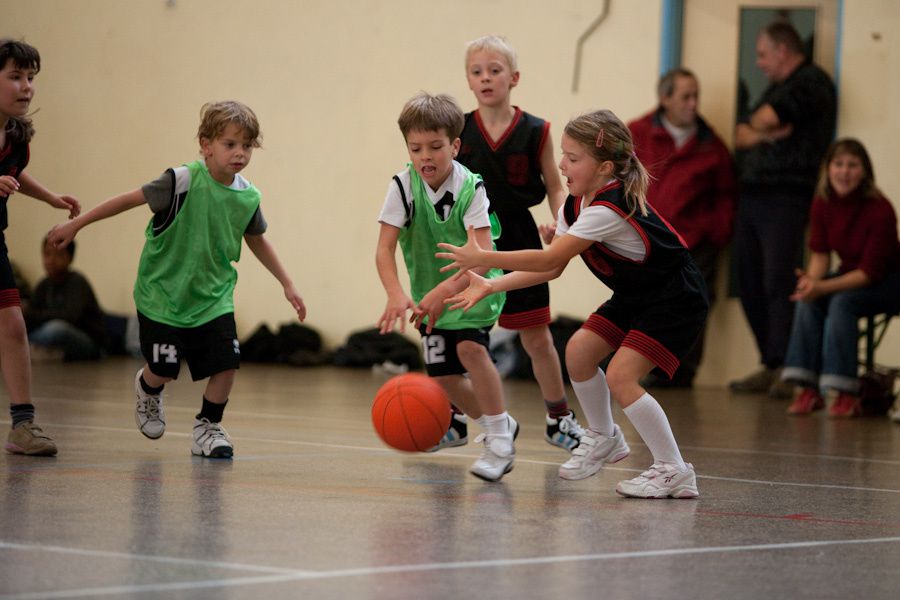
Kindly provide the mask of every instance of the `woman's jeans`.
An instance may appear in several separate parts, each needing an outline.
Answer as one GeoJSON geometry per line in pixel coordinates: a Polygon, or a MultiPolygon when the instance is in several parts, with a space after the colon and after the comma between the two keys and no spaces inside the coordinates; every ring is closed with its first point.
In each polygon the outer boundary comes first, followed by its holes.
{"type": "Polygon", "coordinates": [[[811,302],[796,302],[794,317],[782,379],[810,387],[818,387],[823,391],[830,389],[857,395],[859,389],[858,370],[858,347],[859,341],[858,320],[863,317],[884,313],[894,314],[900,311],[900,271],[890,274],[879,282],[870,286],[841,292],[821,297],[811,302]]]}

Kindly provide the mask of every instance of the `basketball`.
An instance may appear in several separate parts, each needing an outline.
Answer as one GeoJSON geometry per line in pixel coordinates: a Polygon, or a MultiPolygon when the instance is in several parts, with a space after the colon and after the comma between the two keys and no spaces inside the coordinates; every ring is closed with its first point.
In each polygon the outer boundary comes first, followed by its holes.
{"type": "Polygon", "coordinates": [[[425,451],[438,443],[449,427],[451,415],[450,405],[446,394],[439,384],[424,374],[416,373],[408,373],[394,377],[385,383],[377,392],[372,408],[372,419],[375,430],[384,443],[396,449],[408,452],[425,451]]]}

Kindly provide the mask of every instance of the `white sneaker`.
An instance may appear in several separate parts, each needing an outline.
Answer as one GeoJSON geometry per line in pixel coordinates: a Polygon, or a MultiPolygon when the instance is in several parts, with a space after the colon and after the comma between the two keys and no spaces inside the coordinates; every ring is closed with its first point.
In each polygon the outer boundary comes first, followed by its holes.
{"type": "Polygon", "coordinates": [[[616,492],[624,496],[643,498],[664,498],[669,497],[682,499],[687,498],[695,498],[699,496],[694,468],[687,462],[685,470],[680,470],[674,465],[667,463],[654,463],[650,468],[634,479],[619,482],[616,487],[616,492]]]}
{"type": "Polygon", "coordinates": [[[573,449],[571,458],[559,467],[559,476],[564,479],[571,480],[581,480],[593,475],[600,471],[604,465],[614,463],[626,458],[629,454],[630,450],[618,425],[614,425],[614,436],[608,437],[589,429],[585,429],[578,446],[573,449]]]}
{"type": "Polygon", "coordinates": [[[545,440],[551,444],[565,449],[571,452],[579,443],[585,431],[583,427],[579,424],[573,411],[570,410],[567,414],[562,416],[557,419],[546,415],[546,421],[545,440]]]}
{"type": "Polygon", "coordinates": [[[509,420],[509,433],[501,435],[494,435],[480,434],[475,438],[476,443],[484,442],[484,449],[479,458],[475,461],[470,469],[472,474],[484,480],[493,482],[498,481],[507,473],[512,470],[515,451],[513,442],[518,433],[518,424],[510,415],[509,420]]]}
{"type": "Polygon", "coordinates": [[[162,394],[147,394],[139,382],[144,369],[140,369],[137,373],[135,379],[135,393],[136,397],[135,420],[142,434],[151,439],[158,439],[164,434],[166,425],[162,399],[162,394]]]}
{"type": "Polygon", "coordinates": [[[220,423],[213,423],[204,418],[202,419],[196,419],[192,435],[193,441],[191,453],[194,455],[212,458],[232,458],[233,454],[233,445],[226,431],[222,427],[220,423]]]}

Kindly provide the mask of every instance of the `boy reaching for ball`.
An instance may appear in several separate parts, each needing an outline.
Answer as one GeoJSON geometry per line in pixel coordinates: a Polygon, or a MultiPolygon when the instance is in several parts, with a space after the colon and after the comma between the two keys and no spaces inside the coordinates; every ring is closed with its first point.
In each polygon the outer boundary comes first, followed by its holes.
{"type": "MultiPolygon", "coordinates": [[[[439,382],[452,402],[484,429],[484,449],[469,471],[486,481],[497,481],[513,468],[514,441],[519,425],[506,413],[500,377],[489,354],[489,331],[498,318],[504,302],[504,295],[490,296],[467,311],[445,309],[444,301],[465,288],[465,280],[439,271],[445,262],[434,258],[436,242],[458,240],[464,244],[471,225],[480,244],[490,248],[499,233],[499,224],[488,211],[489,204],[481,178],[454,160],[460,148],[460,136],[464,123],[464,114],[452,97],[421,92],[406,102],[398,120],[411,162],[390,183],[379,219],[380,232],[376,253],[376,263],[379,275],[388,297],[386,307],[378,322],[381,333],[391,332],[398,320],[402,331],[407,319],[407,310],[412,311],[410,319],[421,333],[427,374],[439,382]],[[404,291],[399,279],[395,256],[398,240],[409,273],[411,297],[404,291]]],[[[500,269],[481,269],[478,273],[490,279],[502,275],[500,269]]]]}

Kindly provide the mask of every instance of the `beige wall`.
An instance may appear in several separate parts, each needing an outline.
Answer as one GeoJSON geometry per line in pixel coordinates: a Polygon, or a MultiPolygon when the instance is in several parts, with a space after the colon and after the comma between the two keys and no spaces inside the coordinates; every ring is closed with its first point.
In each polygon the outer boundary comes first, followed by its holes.
{"type": "MultiPolygon", "coordinates": [[[[234,98],[250,104],[261,118],[265,147],[257,152],[245,174],[262,189],[270,237],[309,305],[309,324],[322,332],[330,345],[339,344],[350,331],[372,325],[383,308],[383,294],[373,265],[377,214],[391,175],[403,167],[407,157],[395,121],[403,102],[420,89],[453,93],[467,110],[474,106],[463,75],[464,42],[490,32],[505,34],[518,49],[522,79],[512,98],[525,109],[551,120],[555,148],[565,121],[586,109],[606,107],[628,120],[652,108],[658,67],[661,2],[657,0],[612,1],[610,13],[584,47],[579,93],[571,92],[576,40],[599,13],[603,3],[590,0],[462,0],[440,3],[411,3],[399,0],[301,1],[269,0],[251,3],[229,0],[3,0],[3,35],[23,37],[41,50],[44,63],[33,107],[38,134],[32,146],[31,174],[55,190],[76,194],[88,209],[111,195],[137,187],[169,167],[196,157],[195,135],[199,106],[211,99],[234,98]]],[[[897,94],[900,48],[887,30],[879,43],[869,35],[884,23],[898,22],[900,7],[890,0],[846,3],[841,133],[857,132],[872,149],[886,193],[900,199],[900,181],[889,170],[889,131],[897,131],[897,112],[888,110],[897,94]]],[[[131,290],[148,212],[140,208],[88,228],[80,235],[76,267],[91,276],[104,309],[132,311],[131,290]]],[[[758,359],[741,313],[733,301],[722,303],[713,314],[708,357],[699,381],[716,384],[750,369],[758,359]]],[[[244,335],[261,322],[280,324],[292,316],[276,282],[248,252],[239,265],[240,279],[236,296],[239,331],[244,335]]],[[[34,282],[40,277],[39,239],[62,215],[21,196],[10,203],[9,253],[34,282]]],[[[553,286],[553,313],[584,317],[609,293],[576,261],[553,286]]],[[[705,111],[732,106],[734,63],[721,51],[721,65],[702,75],[705,111]]],[[[549,220],[547,209],[539,206],[538,219],[549,220]]]]}

